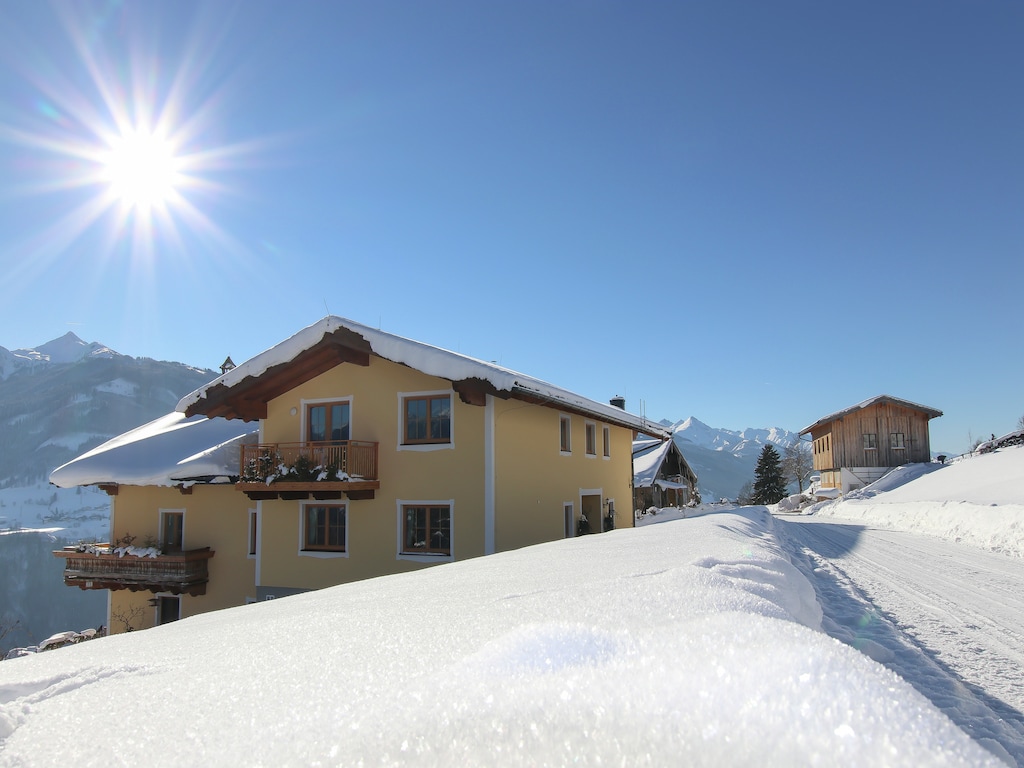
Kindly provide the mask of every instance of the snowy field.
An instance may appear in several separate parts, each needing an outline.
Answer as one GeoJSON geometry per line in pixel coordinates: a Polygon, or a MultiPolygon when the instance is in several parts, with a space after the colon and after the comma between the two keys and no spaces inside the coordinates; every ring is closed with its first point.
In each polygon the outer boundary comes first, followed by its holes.
{"type": "MultiPolygon", "coordinates": [[[[992,722],[973,738],[917,690],[875,658],[885,656],[871,645],[858,650],[833,638],[837,612],[819,603],[804,552],[795,549],[784,522],[757,507],[734,510],[708,508],[674,521],[668,513],[645,518],[641,527],[563,541],[182,620],[178,623],[0,663],[0,766],[120,764],[177,765],[797,765],[999,765],[1013,761],[1014,747],[992,722]]],[[[1009,553],[1017,551],[1009,531],[970,538],[961,530],[985,508],[1007,517],[1016,532],[1024,528],[1021,494],[987,501],[959,489],[938,500],[922,498],[954,475],[965,488],[973,476],[1014,472],[1024,480],[1024,448],[1015,448],[946,467],[884,492],[814,510],[817,520],[842,521],[893,499],[887,524],[1009,553]],[[970,521],[926,523],[928,505],[938,511],[961,510],[970,521]]]]}

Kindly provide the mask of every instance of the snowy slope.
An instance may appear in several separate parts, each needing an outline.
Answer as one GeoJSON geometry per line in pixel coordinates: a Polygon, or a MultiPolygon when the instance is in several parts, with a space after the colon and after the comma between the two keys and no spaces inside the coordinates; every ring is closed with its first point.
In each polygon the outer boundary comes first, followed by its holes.
{"type": "MultiPolygon", "coordinates": [[[[331,764],[502,765],[1001,765],[982,742],[1005,758],[1018,749],[988,736],[999,726],[984,719],[975,742],[910,685],[867,655],[826,636],[813,585],[766,509],[708,510],[688,519],[558,542],[183,620],[175,624],[0,663],[0,766],[122,762],[158,765],[331,764]],[[53,737],[70,731],[88,735],[88,750],[79,741],[53,737]]],[[[964,485],[982,486],[954,465],[912,482],[961,471],[964,485]]],[[[985,711],[961,685],[962,712],[985,711]]],[[[972,459],[974,473],[990,476],[992,456],[972,459]]],[[[904,504],[944,504],[906,500],[888,505],[895,525],[904,504]]],[[[1023,498],[1017,490],[996,505],[1017,506],[1023,498]]]]}

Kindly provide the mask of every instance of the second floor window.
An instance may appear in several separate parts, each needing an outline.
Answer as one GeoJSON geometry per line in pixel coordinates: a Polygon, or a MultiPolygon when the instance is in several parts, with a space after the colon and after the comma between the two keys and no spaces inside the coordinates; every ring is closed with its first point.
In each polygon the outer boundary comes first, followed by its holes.
{"type": "Polygon", "coordinates": [[[589,422],[585,423],[585,447],[586,455],[591,456],[596,456],[597,452],[596,439],[596,424],[589,422]]]}
{"type": "Polygon", "coordinates": [[[900,450],[905,448],[905,437],[904,433],[890,433],[890,448],[900,450]]]}
{"type": "Polygon", "coordinates": [[[311,442],[335,442],[346,441],[350,439],[350,403],[346,402],[320,403],[308,406],[307,417],[307,440],[311,442]]]}
{"type": "Polygon", "coordinates": [[[571,418],[565,414],[560,417],[560,451],[563,453],[571,453],[571,418]]]}
{"type": "Polygon", "coordinates": [[[863,436],[863,446],[864,450],[877,450],[877,434],[873,433],[865,433],[863,436]]]}
{"type": "Polygon", "coordinates": [[[603,456],[606,458],[610,458],[610,447],[611,443],[610,436],[610,428],[607,426],[603,426],[603,456]]]}
{"type": "Polygon", "coordinates": [[[404,426],[404,440],[406,444],[427,443],[451,443],[451,412],[452,404],[450,395],[444,395],[410,396],[404,398],[403,412],[404,426]]]}

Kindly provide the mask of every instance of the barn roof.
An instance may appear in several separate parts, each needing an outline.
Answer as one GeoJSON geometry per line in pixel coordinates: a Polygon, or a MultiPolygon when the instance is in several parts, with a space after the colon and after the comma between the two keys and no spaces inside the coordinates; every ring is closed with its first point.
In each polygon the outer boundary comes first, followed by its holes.
{"type": "Polygon", "coordinates": [[[943,411],[891,396],[883,394],[868,399],[857,404],[831,414],[820,419],[800,431],[800,435],[807,434],[818,427],[842,418],[857,411],[879,404],[891,404],[917,411],[925,415],[930,419],[942,416],[943,411]]]}

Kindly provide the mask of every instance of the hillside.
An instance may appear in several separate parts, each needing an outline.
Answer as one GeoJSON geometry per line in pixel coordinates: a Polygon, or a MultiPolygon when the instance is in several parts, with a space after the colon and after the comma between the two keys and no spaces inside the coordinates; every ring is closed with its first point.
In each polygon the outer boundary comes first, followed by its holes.
{"type": "Polygon", "coordinates": [[[702,499],[709,500],[726,499],[735,500],[744,484],[753,480],[757,459],[765,444],[775,445],[781,454],[786,447],[798,439],[798,434],[780,428],[750,429],[739,431],[712,428],[691,416],[683,421],[672,423],[662,422],[672,429],[675,442],[698,477],[698,484],[702,499]]]}
{"type": "Polygon", "coordinates": [[[217,373],[176,363],[122,355],[97,342],[86,343],[71,333],[33,349],[0,350],[0,561],[0,623],[19,622],[19,631],[0,645],[41,639],[73,622],[96,626],[104,621],[106,596],[67,589],[63,584],[61,563],[47,554],[66,539],[73,541],[108,537],[110,498],[96,488],[58,489],[47,482],[51,470],[108,439],[173,410],[180,397],[214,378],[217,373]],[[29,529],[38,533],[3,533],[29,529]]]}

